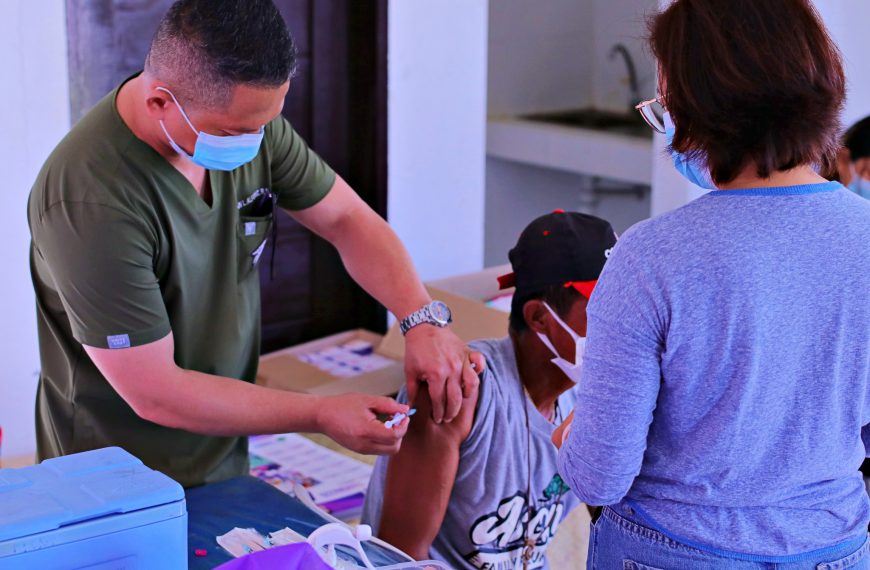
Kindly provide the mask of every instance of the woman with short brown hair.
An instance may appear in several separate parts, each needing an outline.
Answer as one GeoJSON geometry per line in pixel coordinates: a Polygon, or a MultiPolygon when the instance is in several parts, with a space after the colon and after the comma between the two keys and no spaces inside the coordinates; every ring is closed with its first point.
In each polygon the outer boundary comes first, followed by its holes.
{"type": "Polygon", "coordinates": [[[660,102],[669,113],[663,119],[650,112],[653,102],[640,105],[649,123],[669,137],[676,169],[712,192],[677,210],[637,225],[624,235],[612,253],[587,308],[588,336],[576,407],[578,414],[560,452],[560,473],[583,502],[605,506],[592,525],[589,568],[870,568],[867,539],[870,505],[858,467],[867,453],[861,433],[870,421],[870,257],[870,203],[817,174],[833,165],[837,151],[845,83],[840,55],[809,0],[677,0],[650,21],[652,49],[660,64],[660,102]]]}

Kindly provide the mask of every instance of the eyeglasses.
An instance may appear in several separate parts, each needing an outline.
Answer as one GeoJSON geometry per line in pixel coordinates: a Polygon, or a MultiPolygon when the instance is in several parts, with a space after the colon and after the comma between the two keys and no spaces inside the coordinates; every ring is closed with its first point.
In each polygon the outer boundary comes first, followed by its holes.
{"type": "Polygon", "coordinates": [[[658,133],[665,134],[666,130],[664,122],[664,116],[665,110],[659,98],[657,98],[641,102],[635,107],[639,112],[646,123],[658,133]]]}

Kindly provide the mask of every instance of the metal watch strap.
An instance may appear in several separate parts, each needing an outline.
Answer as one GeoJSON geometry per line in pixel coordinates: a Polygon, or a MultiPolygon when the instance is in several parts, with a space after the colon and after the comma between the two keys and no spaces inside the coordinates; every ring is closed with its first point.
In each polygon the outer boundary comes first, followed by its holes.
{"type": "Polygon", "coordinates": [[[400,329],[403,335],[404,335],[413,328],[424,323],[431,322],[431,319],[429,306],[428,304],[417,311],[416,311],[404,319],[400,323],[400,329]]]}

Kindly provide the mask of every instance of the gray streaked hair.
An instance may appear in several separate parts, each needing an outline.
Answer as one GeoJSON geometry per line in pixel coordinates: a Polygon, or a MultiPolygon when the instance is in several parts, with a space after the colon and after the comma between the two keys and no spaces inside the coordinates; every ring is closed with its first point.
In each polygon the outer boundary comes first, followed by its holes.
{"type": "Polygon", "coordinates": [[[181,103],[208,108],[224,108],[230,103],[234,87],[241,84],[257,87],[274,88],[281,86],[292,77],[296,69],[296,47],[283,19],[271,0],[178,0],[170,8],[161,21],[152,41],[145,63],[145,69],[148,74],[166,83],[181,103]]]}

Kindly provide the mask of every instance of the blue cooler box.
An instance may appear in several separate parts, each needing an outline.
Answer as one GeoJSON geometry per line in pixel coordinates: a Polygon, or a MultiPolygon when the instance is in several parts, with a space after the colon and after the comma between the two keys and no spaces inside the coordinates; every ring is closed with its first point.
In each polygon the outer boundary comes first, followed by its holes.
{"type": "Polygon", "coordinates": [[[172,479],[143,465],[141,461],[120,448],[113,447],[51,459],[31,467],[0,470],[0,570],[52,570],[85,568],[89,570],[182,569],[187,567],[187,514],[183,488],[172,479]]]}

